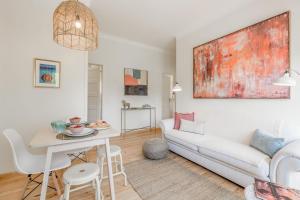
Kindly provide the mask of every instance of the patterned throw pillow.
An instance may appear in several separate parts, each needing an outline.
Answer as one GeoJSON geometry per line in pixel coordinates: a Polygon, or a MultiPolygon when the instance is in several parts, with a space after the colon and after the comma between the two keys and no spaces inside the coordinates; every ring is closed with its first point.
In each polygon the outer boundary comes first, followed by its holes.
{"type": "Polygon", "coordinates": [[[194,112],[190,113],[179,113],[175,112],[174,126],[174,130],[175,129],[179,130],[180,128],[180,123],[181,119],[189,120],[190,121],[194,121],[194,112]]]}

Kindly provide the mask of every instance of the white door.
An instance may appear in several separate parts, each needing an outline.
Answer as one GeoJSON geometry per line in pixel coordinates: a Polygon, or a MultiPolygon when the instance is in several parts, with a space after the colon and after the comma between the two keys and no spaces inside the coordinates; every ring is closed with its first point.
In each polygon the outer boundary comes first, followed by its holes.
{"type": "Polygon", "coordinates": [[[89,64],[88,71],[88,121],[90,122],[94,122],[99,119],[102,119],[102,69],[102,65],[93,64],[89,64]]]}

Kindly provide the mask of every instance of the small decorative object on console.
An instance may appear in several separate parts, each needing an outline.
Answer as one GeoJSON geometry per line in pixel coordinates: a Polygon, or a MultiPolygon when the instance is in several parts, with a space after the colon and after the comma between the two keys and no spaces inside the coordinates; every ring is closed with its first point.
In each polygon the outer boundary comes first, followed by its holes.
{"type": "Polygon", "coordinates": [[[129,109],[130,107],[130,103],[125,101],[126,100],[122,100],[122,104],[124,109],[127,109],[125,108],[129,109]]]}
{"type": "Polygon", "coordinates": [[[261,199],[264,200],[279,200],[283,199],[292,200],[300,200],[300,191],[283,187],[273,183],[257,179],[255,179],[255,185],[254,183],[255,193],[256,197],[261,199]]]}

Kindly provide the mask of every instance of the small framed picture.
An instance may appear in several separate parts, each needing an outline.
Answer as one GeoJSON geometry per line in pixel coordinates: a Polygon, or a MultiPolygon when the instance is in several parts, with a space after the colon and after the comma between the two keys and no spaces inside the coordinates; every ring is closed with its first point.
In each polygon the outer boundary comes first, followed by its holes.
{"type": "Polygon", "coordinates": [[[34,59],[34,75],[33,73],[34,79],[34,87],[54,88],[59,88],[60,86],[60,78],[61,64],[59,61],[55,61],[42,59],[35,58],[37,59],[34,59]]]}

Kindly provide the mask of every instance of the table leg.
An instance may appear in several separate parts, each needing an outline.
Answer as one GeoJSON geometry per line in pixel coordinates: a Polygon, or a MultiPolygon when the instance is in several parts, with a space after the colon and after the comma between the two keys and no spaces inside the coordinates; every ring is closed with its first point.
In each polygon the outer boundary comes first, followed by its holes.
{"type": "Polygon", "coordinates": [[[113,178],[112,167],[110,151],[110,147],[109,138],[107,138],[106,140],[105,138],[106,154],[107,158],[108,172],[110,188],[111,198],[111,200],[115,200],[115,195],[114,182],[113,178]]]}
{"type": "Polygon", "coordinates": [[[43,180],[41,191],[40,200],[46,200],[47,189],[48,187],[48,182],[50,170],[51,164],[52,155],[52,151],[49,150],[49,147],[47,150],[47,154],[45,166],[43,180]]]}

